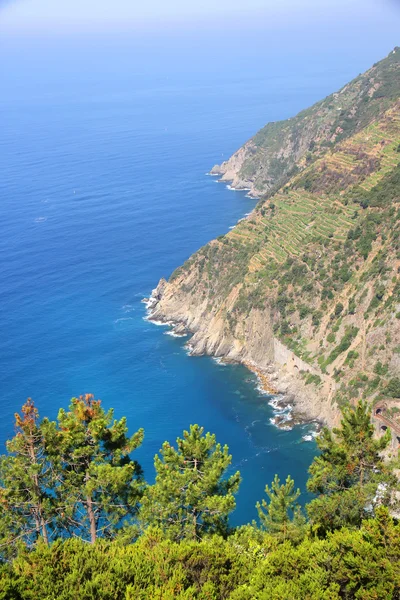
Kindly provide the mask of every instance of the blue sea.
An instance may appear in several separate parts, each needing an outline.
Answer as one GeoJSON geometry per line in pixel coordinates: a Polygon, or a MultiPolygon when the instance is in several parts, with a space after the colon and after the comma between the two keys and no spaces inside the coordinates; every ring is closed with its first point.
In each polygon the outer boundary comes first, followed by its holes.
{"type": "Polygon", "coordinates": [[[299,55],[283,51],[276,40],[267,45],[241,47],[230,38],[227,55],[214,39],[211,46],[189,35],[184,38],[60,38],[3,40],[0,62],[3,83],[0,99],[1,138],[0,271],[0,445],[13,434],[13,416],[28,396],[34,399],[42,416],[56,417],[58,407],[67,407],[71,397],[91,391],[108,407],[113,407],[117,418],[126,415],[131,432],[144,426],[146,440],[136,455],[149,481],[153,480],[153,457],[165,439],[172,442],[192,423],[200,423],[231,449],[233,470],[240,469],[243,479],[233,523],[245,523],[256,517],[255,504],[276,472],[283,479],[289,472],[304,491],[308,466],[316,451],[315,442],[303,440],[310,427],[301,425],[288,432],[277,429],[270,421],[274,414],[268,398],[258,392],[254,376],[241,366],[221,366],[210,357],[190,358],[182,340],[166,335],[166,329],[146,322],[143,300],[162,276],[166,277],[204,243],[226,231],[254,207],[255,201],[205,175],[215,163],[223,161],[267,121],[289,117],[339,87],[369,65],[370,57],[357,52],[351,57],[327,52],[319,56],[306,47],[299,55]]]}

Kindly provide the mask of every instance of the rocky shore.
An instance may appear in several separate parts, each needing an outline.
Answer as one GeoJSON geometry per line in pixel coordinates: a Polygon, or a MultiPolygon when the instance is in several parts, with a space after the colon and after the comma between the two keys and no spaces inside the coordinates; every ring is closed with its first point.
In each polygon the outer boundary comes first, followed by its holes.
{"type": "Polygon", "coordinates": [[[181,296],[179,282],[171,282],[161,279],[149,298],[143,299],[148,311],[146,319],[160,325],[169,326],[169,334],[178,337],[191,336],[186,345],[189,355],[196,356],[206,354],[217,358],[226,363],[240,363],[256,375],[260,392],[268,396],[274,396],[269,401],[274,410],[273,424],[283,429],[289,429],[298,424],[315,423],[318,430],[322,423],[333,427],[337,422],[338,414],[322,395],[306,385],[299,373],[301,367],[308,368],[290,350],[283,347],[281,343],[273,338],[272,330],[266,327],[260,328],[259,323],[260,319],[265,324],[265,316],[261,318],[254,315],[249,317],[247,337],[251,338],[251,343],[241,342],[232,337],[228,338],[221,328],[218,315],[207,313],[206,308],[198,305],[198,299],[191,299],[181,296]],[[254,328],[258,331],[255,335],[254,328]]]}
{"type": "Polygon", "coordinates": [[[262,190],[258,190],[254,182],[243,178],[239,175],[244,162],[251,151],[251,142],[248,142],[228,159],[220,165],[215,165],[211,170],[209,174],[213,176],[220,176],[220,181],[228,183],[232,189],[248,191],[248,197],[258,198],[262,190]]]}

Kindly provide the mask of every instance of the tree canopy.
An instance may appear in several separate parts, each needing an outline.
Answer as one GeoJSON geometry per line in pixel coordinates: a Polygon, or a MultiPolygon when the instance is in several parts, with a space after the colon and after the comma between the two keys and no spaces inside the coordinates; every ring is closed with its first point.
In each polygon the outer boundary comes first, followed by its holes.
{"type": "Polygon", "coordinates": [[[398,600],[400,596],[400,526],[395,515],[397,482],[394,464],[382,459],[390,435],[374,438],[369,406],[361,401],[354,407],[345,409],[340,427],[331,431],[324,429],[318,439],[319,453],[311,464],[308,488],[315,496],[306,507],[307,519],[300,504],[300,492],[289,475],[282,484],[278,474],[265,489],[266,497],[256,504],[260,522],[232,528],[228,522],[240,484],[240,473],[229,474],[231,459],[228,447],[219,445],[214,435],[193,424],[173,446],[166,441],[155,458],[156,481],[148,486],[139,465],[131,456],[144,439],[142,429],[129,436],[126,419],[114,420],[113,411],[106,411],[91,394],[72,399],[69,410],[60,410],[56,421],[42,420],[30,398],[15,417],[16,431],[0,461],[0,600],[176,600],[208,599],[253,600],[398,600]]]}

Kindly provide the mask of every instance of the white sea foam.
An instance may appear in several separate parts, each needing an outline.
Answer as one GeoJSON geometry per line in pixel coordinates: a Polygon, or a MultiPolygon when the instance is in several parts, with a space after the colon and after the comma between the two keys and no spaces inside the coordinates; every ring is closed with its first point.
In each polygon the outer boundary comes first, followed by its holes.
{"type": "Polygon", "coordinates": [[[124,305],[123,305],[121,310],[125,311],[123,312],[125,313],[129,313],[135,311],[135,309],[132,305],[128,304],[124,305]]]}
{"type": "Polygon", "coordinates": [[[256,385],[256,390],[258,391],[260,395],[264,396],[268,396],[271,394],[266,390],[265,389],[261,383],[258,383],[257,387],[256,385]]]}
{"type": "Polygon", "coordinates": [[[282,424],[282,420],[279,419],[279,420],[275,417],[273,417],[269,419],[270,422],[279,429],[285,431],[291,431],[293,428],[293,426],[289,425],[284,425],[282,424]]]}
{"type": "Polygon", "coordinates": [[[212,360],[217,364],[224,367],[228,365],[227,364],[224,360],[223,357],[212,357],[212,360]]]}
{"type": "Polygon", "coordinates": [[[307,442],[309,442],[313,440],[313,436],[311,435],[306,435],[302,436],[302,439],[307,442]]]}
{"type": "Polygon", "coordinates": [[[285,405],[279,404],[283,401],[283,396],[279,395],[274,397],[269,400],[269,404],[272,408],[275,416],[270,419],[270,422],[281,430],[288,431],[294,428],[290,425],[284,425],[284,423],[292,420],[292,416],[293,406],[289,404],[285,405]]]}
{"type": "Polygon", "coordinates": [[[279,405],[282,400],[283,400],[283,396],[282,395],[278,395],[271,398],[269,402],[269,405],[275,409],[275,410],[279,408],[279,405]]]}
{"type": "Polygon", "coordinates": [[[183,347],[187,354],[190,356],[193,350],[193,347],[189,340],[183,347]]]}
{"type": "Polygon", "coordinates": [[[186,337],[187,334],[183,333],[177,333],[173,330],[169,331],[164,332],[164,335],[168,335],[175,338],[179,338],[186,337]]]}
{"type": "Polygon", "coordinates": [[[119,318],[115,320],[114,319],[114,324],[118,324],[119,322],[130,321],[128,320],[133,320],[133,317],[121,317],[123,318],[119,318]]]}
{"type": "Polygon", "coordinates": [[[43,216],[41,216],[34,219],[35,224],[36,223],[44,222],[47,221],[47,217],[43,216]]]}
{"type": "Polygon", "coordinates": [[[149,310],[153,308],[157,302],[157,301],[155,298],[152,297],[148,298],[144,298],[140,301],[145,304],[146,308],[149,310]]]}
{"type": "Polygon", "coordinates": [[[290,410],[287,412],[283,412],[277,416],[281,417],[280,418],[281,422],[283,422],[290,421],[292,418],[292,413],[290,410]]]}
{"type": "Polygon", "coordinates": [[[155,325],[160,326],[171,326],[175,323],[171,322],[166,322],[157,320],[153,320],[151,317],[151,315],[147,315],[143,317],[143,320],[150,322],[155,325]]]}

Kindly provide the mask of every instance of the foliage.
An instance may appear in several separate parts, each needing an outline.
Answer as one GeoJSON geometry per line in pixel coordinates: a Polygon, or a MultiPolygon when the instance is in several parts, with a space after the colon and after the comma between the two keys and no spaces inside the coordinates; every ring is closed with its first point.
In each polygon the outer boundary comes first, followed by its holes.
{"type": "Polygon", "coordinates": [[[300,495],[300,489],[294,490],[294,482],[289,475],[285,482],[281,486],[279,477],[276,474],[270,488],[267,484],[265,491],[269,499],[269,502],[263,499],[261,503],[257,503],[257,508],[258,514],[262,528],[268,532],[276,535],[283,540],[297,538],[301,535],[304,520],[301,514],[301,510],[297,502],[300,495]]]}
{"type": "Polygon", "coordinates": [[[32,548],[41,537],[45,545],[57,537],[72,535],[94,542],[98,536],[111,537],[125,533],[123,525],[137,510],[143,484],[140,466],[128,456],[142,443],[143,429],[127,438],[126,418],[113,422],[113,411],[104,412],[100,402],[88,394],[82,397],[72,399],[69,411],[60,410],[56,424],[46,419],[39,421],[38,411],[30,399],[22,408],[22,416],[16,415],[16,436],[7,443],[8,455],[2,457],[0,464],[0,513],[1,553],[5,556],[13,552],[19,543],[32,548]]]}
{"type": "Polygon", "coordinates": [[[205,533],[214,532],[226,534],[228,530],[228,516],[235,508],[234,494],[238,491],[241,475],[237,472],[229,477],[224,476],[231,462],[228,447],[216,443],[215,435],[208,433],[204,435],[204,429],[196,425],[192,425],[189,431],[184,431],[183,438],[178,438],[176,449],[167,442],[163,444],[161,455],[155,456],[156,483],[148,487],[142,500],[141,519],[144,526],[157,525],[174,540],[201,538],[205,533]]]}
{"type": "Polygon", "coordinates": [[[118,532],[127,515],[135,511],[141,494],[141,468],[129,455],[143,442],[143,429],[138,430],[132,437],[127,437],[126,419],[114,420],[112,410],[105,412],[99,400],[95,400],[92,395],[87,394],[78,398],[73,398],[68,411],[60,410],[58,416],[58,445],[50,455],[60,462],[62,477],[56,491],[59,503],[64,513],[63,522],[68,532],[74,531],[79,523],[80,535],[93,543],[99,535],[112,536],[118,532]]]}
{"type": "MultiPolygon", "coordinates": [[[[390,470],[384,463],[381,456],[382,451],[388,446],[391,437],[389,431],[378,440],[374,435],[374,428],[371,422],[371,411],[365,402],[359,401],[356,407],[344,407],[341,427],[332,430],[323,429],[317,441],[321,453],[314,460],[309,470],[310,476],[307,486],[309,491],[318,495],[307,507],[311,523],[320,531],[329,531],[344,525],[360,526],[361,522],[373,507],[378,488],[384,490],[391,489],[395,483],[390,470]]],[[[389,502],[391,498],[385,496],[382,501],[389,502]]]]}
{"type": "MultiPolygon", "coordinates": [[[[91,456],[109,468],[119,469],[128,447],[135,449],[143,432],[127,438],[125,420],[111,422],[112,412],[105,413],[98,402],[90,396],[73,400],[69,412],[60,411],[59,424],[39,420],[34,404],[29,400],[23,407],[22,416],[16,415],[17,435],[7,444],[9,454],[2,458],[2,499],[20,488],[11,481],[8,460],[15,459],[16,481],[27,485],[26,508],[21,512],[20,495],[9,495],[9,509],[22,533],[16,555],[0,565],[0,600],[134,600],[270,600],[377,600],[381,598],[396,600],[400,597],[400,527],[389,514],[384,485],[393,485],[390,464],[383,464],[379,454],[386,447],[388,435],[379,440],[373,439],[370,412],[364,403],[344,410],[341,427],[331,432],[324,430],[319,441],[321,453],[310,468],[309,488],[319,495],[307,506],[311,521],[307,524],[297,504],[300,492],[289,475],[282,485],[277,475],[266,491],[268,499],[257,504],[261,527],[254,524],[228,530],[227,516],[234,506],[234,494],[239,487],[240,474],[226,476],[231,459],[227,447],[222,448],[212,435],[195,425],[177,441],[177,449],[166,443],[155,459],[157,481],[146,490],[142,501],[140,521],[144,531],[132,544],[128,536],[98,537],[92,545],[76,535],[82,528],[85,532],[87,516],[84,508],[75,516],[83,521],[74,532],[52,527],[61,495],[76,496],[66,487],[58,487],[49,477],[54,473],[63,481],[65,464],[77,464],[72,489],[83,488],[79,495],[83,502],[87,491],[85,477],[81,480],[81,458],[91,456]],[[56,539],[45,538],[41,520],[56,539]],[[41,493],[37,493],[36,483],[43,486],[41,493]],[[26,479],[20,472],[26,466],[26,479]],[[62,438],[70,435],[68,445],[62,438]]],[[[1,510],[0,525],[9,527],[7,511],[1,510]]],[[[124,484],[129,497],[133,481],[131,472],[124,484]]],[[[127,518],[137,519],[138,515],[127,507],[127,518]]],[[[117,486],[121,497],[125,498],[120,481],[117,486]]],[[[93,487],[94,498],[104,501],[93,487]]],[[[138,505],[135,488],[132,506],[138,505]]]]}
{"type": "Polygon", "coordinates": [[[400,377],[393,377],[388,383],[385,389],[385,393],[389,396],[393,398],[400,398],[400,377]]]}
{"type": "Polygon", "coordinates": [[[354,326],[350,326],[347,330],[342,338],[340,342],[332,351],[328,356],[325,362],[325,365],[328,365],[335,361],[338,356],[349,348],[353,339],[355,338],[358,332],[358,328],[354,326]]]}
{"type": "Polygon", "coordinates": [[[55,520],[57,515],[53,490],[57,480],[58,472],[53,463],[47,459],[46,447],[55,441],[55,426],[46,419],[40,424],[38,412],[32,400],[28,399],[22,408],[22,414],[15,414],[15,426],[16,434],[13,439],[8,441],[6,446],[8,454],[1,457],[0,466],[0,519],[1,551],[7,555],[15,551],[15,545],[22,542],[28,547],[32,547],[41,535],[46,544],[51,538],[55,525],[55,520]]]}

